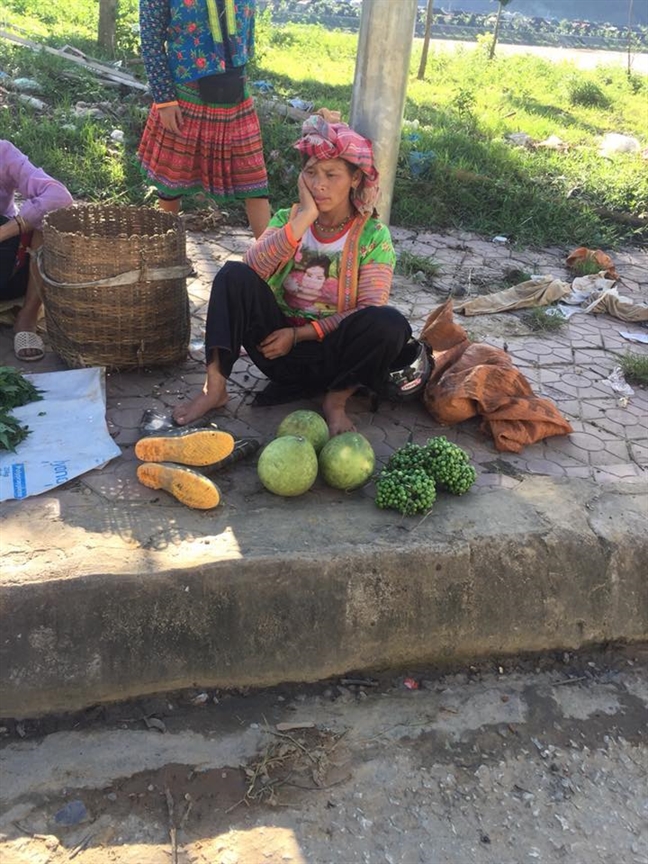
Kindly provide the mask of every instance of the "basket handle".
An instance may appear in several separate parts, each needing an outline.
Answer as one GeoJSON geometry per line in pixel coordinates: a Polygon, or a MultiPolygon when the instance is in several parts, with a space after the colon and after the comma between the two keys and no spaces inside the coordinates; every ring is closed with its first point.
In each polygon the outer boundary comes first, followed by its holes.
{"type": "Polygon", "coordinates": [[[39,274],[44,283],[53,287],[79,288],[124,286],[144,282],[161,281],[174,278],[184,278],[192,272],[192,266],[188,261],[181,265],[176,265],[169,267],[149,269],[145,264],[138,270],[131,270],[113,277],[82,283],[61,283],[51,279],[44,272],[42,260],[42,246],[36,252],[35,256],[39,274]]]}

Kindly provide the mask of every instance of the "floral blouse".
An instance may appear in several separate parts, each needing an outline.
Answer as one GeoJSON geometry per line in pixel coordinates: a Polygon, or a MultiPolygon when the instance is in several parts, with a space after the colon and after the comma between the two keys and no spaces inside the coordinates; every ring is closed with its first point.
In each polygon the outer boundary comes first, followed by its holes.
{"type": "Polygon", "coordinates": [[[177,99],[176,85],[190,83],[202,77],[226,71],[228,55],[234,67],[244,66],[254,53],[254,21],[256,0],[140,0],[140,27],[142,55],[154,101],[159,104],[177,99]],[[220,23],[219,5],[227,25],[227,44],[224,43],[223,29],[220,23]]]}

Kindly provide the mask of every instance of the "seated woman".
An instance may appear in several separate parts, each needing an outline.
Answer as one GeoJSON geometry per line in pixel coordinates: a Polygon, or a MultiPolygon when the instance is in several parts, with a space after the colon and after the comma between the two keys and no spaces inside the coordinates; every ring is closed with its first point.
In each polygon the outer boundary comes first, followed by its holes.
{"type": "Polygon", "coordinates": [[[41,304],[36,267],[29,254],[42,244],[41,228],[44,215],[72,203],[72,198],[65,186],[34,166],[24,154],[9,141],[0,139],[0,301],[8,301],[25,297],[15,322],[14,350],[17,358],[24,361],[37,361],[44,357],[43,341],[36,331],[41,304]],[[14,199],[17,192],[22,202],[19,212],[14,199]]]}
{"type": "Polygon", "coordinates": [[[299,204],[276,213],[265,232],[248,252],[243,263],[227,262],[215,277],[209,301],[205,339],[207,378],[202,392],[188,403],[176,407],[173,417],[182,426],[227,403],[226,382],[243,346],[256,366],[274,383],[325,391],[323,410],[332,435],[355,429],[346,412],[347,401],[360,385],[379,393],[387,379],[390,367],[411,337],[411,328],[401,312],[386,305],[390,292],[395,256],[388,228],[377,220],[374,208],[378,193],[378,173],[374,164],[371,143],[343,123],[329,123],[319,115],[305,121],[300,140],[294,145],[302,154],[304,166],[298,180],[299,204]]]}

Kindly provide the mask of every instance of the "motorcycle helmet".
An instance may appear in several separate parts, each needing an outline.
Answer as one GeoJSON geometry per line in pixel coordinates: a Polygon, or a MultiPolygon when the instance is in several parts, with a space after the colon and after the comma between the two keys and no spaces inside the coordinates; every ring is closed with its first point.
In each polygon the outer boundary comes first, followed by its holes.
{"type": "Polygon", "coordinates": [[[385,396],[392,401],[400,402],[413,400],[420,397],[432,372],[434,362],[427,345],[412,337],[391,366],[385,392],[385,396]]]}

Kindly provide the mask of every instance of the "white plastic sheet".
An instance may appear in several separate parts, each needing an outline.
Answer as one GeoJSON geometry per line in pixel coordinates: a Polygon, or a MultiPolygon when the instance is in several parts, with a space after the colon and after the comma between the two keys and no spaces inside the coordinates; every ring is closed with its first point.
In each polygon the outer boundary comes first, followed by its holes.
{"type": "Polygon", "coordinates": [[[25,498],[47,491],[93,469],[101,467],[122,453],[111,437],[106,426],[104,369],[90,368],[69,371],[35,374],[27,376],[42,393],[43,399],[13,410],[13,415],[31,430],[26,439],[20,443],[14,453],[0,451],[0,501],[25,498]]]}

